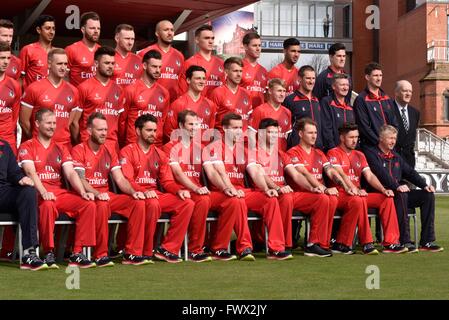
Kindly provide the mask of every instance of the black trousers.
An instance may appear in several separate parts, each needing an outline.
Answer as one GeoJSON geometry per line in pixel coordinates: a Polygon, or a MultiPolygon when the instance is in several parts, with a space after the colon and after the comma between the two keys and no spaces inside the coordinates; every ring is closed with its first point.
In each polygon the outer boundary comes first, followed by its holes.
{"type": "Polygon", "coordinates": [[[22,245],[24,249],[38,246],[37,229],[37,195],[36,190],[32,187],[27,186],[23,187],[21,186],[2,186],[0,189],[0,212],[7,213],[14,213],[18,215],[19,220],[22,232],[22,245]]]}
{"type": "Polygon", "coordinates": [[[421,226],[420,245],[435,241],[435,231],[434,227],[435,209],[435,198],[434,194],[423,190],[412,190],[407,193],[395,192],[395,198],[394,198],[400,232],[400,240],[401,244],[409,243],[411,242],[410,235],[410,228],[408,216],[408,208],[420,208],[421,226]]]}

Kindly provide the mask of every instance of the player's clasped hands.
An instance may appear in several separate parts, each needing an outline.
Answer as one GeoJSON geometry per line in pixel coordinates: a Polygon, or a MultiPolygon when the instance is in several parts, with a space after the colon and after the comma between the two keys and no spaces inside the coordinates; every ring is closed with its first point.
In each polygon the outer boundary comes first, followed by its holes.
{"type": "Polygon", "coordinates": [[[83,199],[86,200],[91,201],[95,200],[95,197],[93,193],[89,192],[83,192],[80,194],[83,199]]]}
{"type": "Polygon", "coordinates": [[[200,195],[203,195],[210,194],[210,192],[207,187],[200,187],[196,189],[195,192],[196,193],[200,195]]]}
{"type": "Polygon", "coordinates": [[[187,190],[179,190],[177,193],[178,195],[182,200],[189,199],[191,198],[190,192],[187,190]]]}
{"type": "Polygon", "coordinates": [[[110,199],[109,194],[105,192],[101,193],[100,193],[96,195],[96,198],[99,200],[105,201],[109,201],[110,199]]]}
{"type": "Polygon", "coordinates": [[[42,193],[41,195],[43,199],[43,200],[52,201],[56,200],[56,195],[55,197],[54,193],[46,191],[47,192],[42,193]]]}
{"type": "Polygon", "coordinates": [[[158,199],[158,197],[157,193],[153,190],[148,190],[144,192],[144,196],[148,199],[158,199]]]}

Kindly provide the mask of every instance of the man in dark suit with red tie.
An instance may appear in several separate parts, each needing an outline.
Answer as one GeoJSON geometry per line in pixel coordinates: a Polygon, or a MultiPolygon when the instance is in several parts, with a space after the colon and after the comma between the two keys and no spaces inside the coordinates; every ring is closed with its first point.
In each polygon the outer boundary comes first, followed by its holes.
{"type": "Polygon", "coordinates": [[[416,131],[418,127],[420,114],[418,110],[413,107],[409,104],[411,100],[413,91],[411,83],[406,80],[401,80],[396,83],[395,92],[395,98],[393,102],[394,106],[394,112],[397,119],[398,127],[397,126],[398,132],[397,143],[394,150],[399,153],[404,160],[414,169],[415,163],[415,156],[414,149],[416,138],[416,131]]]}

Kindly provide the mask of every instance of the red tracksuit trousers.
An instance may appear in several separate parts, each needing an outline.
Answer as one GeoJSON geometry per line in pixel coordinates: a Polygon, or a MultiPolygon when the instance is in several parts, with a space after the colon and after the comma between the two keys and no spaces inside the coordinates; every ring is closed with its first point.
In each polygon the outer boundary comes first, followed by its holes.
{"type": "MultiPolygon", "coordinates": [[[[278,201],[276,197],[270,198],[260,191],[254,191],[250,189],[242,189],[245,193],[245,201],[247,210],[255,211],[258,214],[262,215],[265,224],[268,230],[268,246],[271,251],[285,251],[284,234],[281,215],[278,201]]],[[[238,253],[240,254],[244,249],[252,247],[251,235],[248,226],[247,215],[239,215],[236,220],[235,227],[235,231],[237,236],[236,247],[238,253]]]]}
{"type": "MultiPolygon", "coordinates": [[[[154,247],[154,235],[158,219],[163,211],[171,214],[170,226],[161,245],[165,249],[172,253],[177,254],[181,247],[191,219],[195,204],[191,199],[181,200],[178,196],[167,193],[163,193],[156,191],[158,195],[159,199],[145,199],[145,217],[144,246],[143,255],[152,256],[154,247]]],[[[203,223],[205,224],[205,218],[203,223]]]]}
{"type": "Polygon", "coordinates": [[[352,196],[340,191],[338,198],[338,203],[337,208],[343,212],[341,222],[336,241],[347,246],[352,247],[353,242],[356,229],[358,225],[358,231],[359,241],[362,245],[373,242],[368,217],[367,203],[363,197],[357,196],[352,196]]]}
{"type": "Polygon", "coordinates": [[[110,199],[109,201],[96,200],[96,218],[95,222],[96,234],[96,240],[97,244],[95,248],[94,257],[96,258],[100,258],[108,255],[108,235],[109,231],[108,224],[108,220],[112,212],[117,213],[128,219],[127,228],[127,238],[125,247],[125,251],[127,254],[138,255],[142,255],[144,241],[145,219],[145,204],[143,200],[136,200],[129,195],[119,194],[108,192],[110,199]]]}
{"type": "Polygon", "coordinates": [[[76,223],[75,240],[73,252],[78,253],[82,251],[82,247],[86,246],[95,246],[96,242],[95,235],[95,229],[96,207],[94,201],[88,201],[83,199],[79,196],[67,190],[61,189],[49,190],[54,193],[56,197],[56,201],[47,201],[40,199],[39,204],[39,238],[45,253],[54,249],[54,234],[55,222],[60,212],[64,212],[70,217],[76,219],[76,223]]]}
{"type": "Polygon", "coordinates": [[[397,217],[394,201],[394,198],[390,198],[380,193],[369,193],[367,197],[364,198],[367,203],[368,208],[375,208],[379,210],[379,215],[384,233],[384,237],[382,245],[387,246],[391,244],[398,244],[400,235],[397,217]]]}
{"type": "Polygon", "coordinates": [[[292,213],[294,209],[298,210],[305,214],[309,214],[311,217],[311,227],[308,242],[318,244],[322,247],[327,247],[330,235],[328,230],[329,214],[329,197],[324,194],[320,194],[305,192],[292,192],[294,193],[282,194],[278,197],[282,220],[286,247],[292,247],[292,213]]]}

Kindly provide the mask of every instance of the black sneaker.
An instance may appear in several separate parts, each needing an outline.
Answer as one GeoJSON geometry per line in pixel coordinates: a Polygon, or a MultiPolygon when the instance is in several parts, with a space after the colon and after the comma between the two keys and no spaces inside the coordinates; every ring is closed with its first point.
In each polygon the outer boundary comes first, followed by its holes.
{"type": "Polygon", "coordinates": [[[424,245],[419,247],[420,252],[421,251],[432,252],[440,252],[444,250],[444,248],[437,245],[432,242],[429,242],[424,245]]]}
{"type": "Polygon", "coordinates": [[[373,243],[368,243],[364,245],[362,250],[363,254],[368,255],[378,255],[379,253],[377,249],[375,247],[373,243]]]}
{"type": "Polygon", "coordinates": [[[207,254],[203,252],[197,253],[191,253],[193,252],[189,253],[189,259],[194,262],[207,262],[212,261],[212,258],[207,254]]]}
{"type": "Polygon", "coordinates": [[[97,267],[110,267],[114,266],[114,262],[112,261],[110,257],[106,256],[104,256],[95,260],[95,263],[97,267]]]}
{"type": "Polygon", "coordinates": [[[59,269],[59,267],[56,263],[55,256],[53,252],[49,252],[45,255],[44,262],[45,263],[46,263],[49,269],[59,269]]]}
{"type": "Polygon", "coordinates": [[[330,257],[332,256],[332,252],[329,250],[328,250],[321,248],[318,244],[314,244],[310,246],[306,246],[306,247],[304,250],[304,255],[307,256],[328,257],[330,257]]]}
{"type": "Polygon", "coordinates": [[[418,253],[419,251],[413,243],[408,243],[404,244],[404,247],[408,249],[407,253],[418,253]]]}
{"type": "Polygon", "coordinates": [[[157,248],[154,256],[160,260],[165,261],[171,263],[178,263],[182,262],[182,260],[179,256],[168,251],[161,247],[157,248]]]}
{"type": "Polygon", "coordinates": [[[332,244],[332,250],[331,248],[332,253],[342,254],[346,255],[350,255],[355,254],[355,251],[354,251],[349,247],[343,244],[337,243],[336,242],[332,244]]]}
{"type": "Polygon", "coordinates": [[[239,256],[239,260],[244,261],[254,261],[256,260],[252,253],[252,250],[250,248],[246,248],[241,252],[239,256]]]}
{"type": "Polygon", "coordinates": [[[383,248],[382,253],[398,253],[396,254],[404,253],[408,252],[408,249],[406,247],[399,244],[392,244],[383,248]]]}
{"type": "Polygon", "coordinates": [[[236,256],[229,253],[226,250],[222,249],[214,252],[213,252],[211,256],[213,260],[217,260],[226,261],[236,260],[237,258],[236,256]]]}
{"type": "Polygon", "coordinates": [[[127,265],[142,265],[149,264],[148,260],[143,257],[145,256],[138,256],[124,253],[123,257],[122,264],[127,265]]]}
{"type": "Polygon", "coordinates": [[[30,249],[29,254],[23,256],[22,259],[20,266],[20,269],[36,271],[41,270],[47,270],[48,268],[47,264],[46,264],[37,256],[35,251],[30,249]]]}
{"type": "Polygon", "coordinates": [[[143,257],[147,262],[147,264],[154,264],[154,261],[153,256],[143,255],[143,257]]]}
{"type": "Polygon", "coordinates": [[[96,266],[95,262],[93,262],[87,258],[84,254],[80,253],[75,253],[70,256],[68,266],[72,266],[82,268],[92,268],[96,266]]]}
{"type": "Polygon", "coordinates": [[[12,262],[13,258],[13,252],[7,252],[1,251],[0,254],[0,261],[3,262],[12,262]]]}
{"type": "Polygon", "coordinates": [[[288,251],[272,251],[270,250],[267,256],[267,259],[274,260],[289,260],[293,259],[293,258],[292,254],[288,251]]]}

